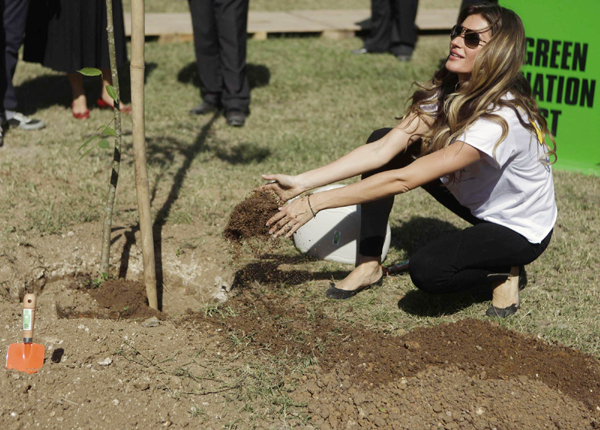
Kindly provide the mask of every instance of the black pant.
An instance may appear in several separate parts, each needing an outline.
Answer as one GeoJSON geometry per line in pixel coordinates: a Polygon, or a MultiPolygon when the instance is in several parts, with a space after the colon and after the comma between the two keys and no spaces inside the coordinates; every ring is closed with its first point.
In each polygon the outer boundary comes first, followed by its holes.
{"type": "MultiPolygon", "coordinates": [[[[4,55],[0,55],[0,100],[4,100],[7,88],[7,78],[6,59],[4,55]]],[[[4,19],[0,23],[0,46],[4,46],[6,49],[6,36],[4,26],[4,19]]],[[[5,117],[5,111],[4,104],[0,104],[0,126],[4,123],[5,117]]],[[[5,0],[0,0],[0,13],[4,16],[5,6],[5,0]]]]}
{"type": "Polygon", "coordinates": [[[250,89],[246,72],[246,58],[247,24],[249,0],[188,0],[192,17],[196,62],[201,85],[202,94],[205,101],[214,105],[221,106],[226,110],[239,110],[247,113],[250,102],[250,89]]]}
{"type": "Polygon", "coordinates": [[[462,0],[460,8],[460,12],[461,11],[466,7],[473,5],[477,5],[489,3],[497,3],[497,0],[462,0]]]}
{"type": "MultiPolygon", "coordinates": [[[[522,235],[506,227],[478,219],[471,214],[469,209],[461,205],[438,179],[422,186],[430,194],[439,202],[454,213],[472,224],[472,227],[443,236],[422,248],[410,256],[409,273],[414,284],[419,288],[430,293],[449,293],[467,290],[479,286],[505,279],[512,266],[520,266],[530,263],[539,257],[549,244],[552,232],[539,244],[532,244],[522,235]]],[[[391,196],[377,201],[363,204],[361,210],[361,233],[359,253],[365,256],[381,256],[387,222],[395,198],[391,196]]],[[[405,167],[413,161],[420,151],[420,144],[416,142],[386,165],[376,170],[363,175],[363,179],[379,172],[405,167]]],[[[385,135],[392,129],[380,129],[372,133],[366,144],[376,141],[385,135]]]]}
{"type": "Polygon", "coordinates": [[[23,42],[29,4],[29,0],[4,0],[5,6],[3,14],[3,19],[5,39],[5,70],[6,92],[4,96],[4,108],[8,110],[17,110],[17,97],[12,82],[18,59],[18,52],[23,42]]]}
{"type": "Polygon", "coordinates": [[[395,55],[400,55],[399,49],[402,45],[414,48],[416,41],[415,21],[417,10],[418,0],[371,0],[371,28],[368,36],[365,42],[365,48],[371,52],[390,52],[395,55]]]}

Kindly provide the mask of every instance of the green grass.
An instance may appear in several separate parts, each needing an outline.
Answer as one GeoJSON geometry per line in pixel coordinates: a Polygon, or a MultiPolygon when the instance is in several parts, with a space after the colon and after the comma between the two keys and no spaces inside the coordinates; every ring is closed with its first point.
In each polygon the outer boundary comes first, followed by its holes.
{"type": "MultiPolygon", "coordinates": [[[[413,80],[427,80],[447,51],[447,36],[421,36],[412,63],[400,63],[389,55],[351,56],[348,51],[361,45],[359,38],[334,41],[317,38],[281,38],[248,42],[248,60],[252,91],[252,113],[243,129],[227,127],[223,118],[191,117],[186,111],[199,102],[199,91],[194,79],[193,46],[189,43],[167,45],[147,43],[146,131],[153,215],[162,217],[168,225],[189,224],[197,227],[199,237],[180,243],[180,249],[199,247],[213,236],[219,235],[232,208],[261,183],[261,173],[296,173],[328,162],[363,143],[373,129],[396,124],[395,117],[401,114],[413,80]]],[[[104,197],[110,159],[108,152],[95,150],[79,162],[77,149],[81,142],[110,120],[111,113],[93,109],[90,121],[75,121],[70,117],[68,84],[65,77],[33,64],[19,63],[16,80],[26,113],[45,119],[49,126],[42,132],[10,131],[0,161],[0,233],[6,241],[26,241],[28,236],[65,233],[71,225],[99,220],[98,208],[104,197]]],[[[552,243],[546,253],[529,267],[530,283],[522,297],[523,308],[517,317],[501,322],[503,326],[581,349],[600,357],[600,318],[596,308],[600,298],[598,277],[600,228],[598,217],[600,178],[557,171],[555,178],[560,215],[552,243]]],[[[335,317],[391,333],[401,333],[414,327],[467,318],[483,318],[486,301],[463,296],[447,298],[429,297],[416,292],[406,274],[385,279],[384,288],[367,291],[348,304],[330,303],[322,297],[325,280],[313,281],[303,288],[284,289],[283,294],[295,295],[335,317]],[[455,310],[448,313],[448,302],[455,310]]],[[[437,205],[425,193],[418,190],[398,198],[390,221],[394,238],[388,262],[402,260],[420,245],[444,232],[466,225],[437,205]]],[[[118,193],[116,223],[136,224],[136,202],[131,150],[131,120],[126,117],[122,171],[118,193]]],[[[334,263],[300,261],[298,270],[342,272],[349,268],[334,263]]],[[[88,92],[99,90],[94,82],[87,81],[88,92]]],[[[298,256],[290,245],[280,251],[298,256]]]]}

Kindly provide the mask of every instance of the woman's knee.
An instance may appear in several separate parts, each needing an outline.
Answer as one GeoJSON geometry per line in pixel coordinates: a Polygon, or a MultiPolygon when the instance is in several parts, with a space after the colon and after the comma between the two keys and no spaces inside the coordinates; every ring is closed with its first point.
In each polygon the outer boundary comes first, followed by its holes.
{"type": "Polygon", "coordinates": [[[436,257],[425,255],[422,253],[418,253],[413,256],[411,256],[409,264],[409,274],[414,285],[419,289],[427,293],[433,294],[440,293],[440,283],[443,282],[444,277],[444,273],[436,262],[436,257]]]}

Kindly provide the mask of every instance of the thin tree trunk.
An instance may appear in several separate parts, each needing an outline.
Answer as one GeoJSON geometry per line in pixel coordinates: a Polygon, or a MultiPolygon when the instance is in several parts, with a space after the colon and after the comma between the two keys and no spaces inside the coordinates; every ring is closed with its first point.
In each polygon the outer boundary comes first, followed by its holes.
{"type": "Polygon", "coordinates": [[[142,244],[144,271],[144,282],[146,289],[149,306],[154,309],[158,309],[158,303],[156,283],[155,258],[149,192],[146,155],[144,107],[145,35],[145,21],[144,0],[131,0],[132,29],[132,55],[130,67],[131,76],[133,134],[134,161],[135,165],[136,187],[142,244]]]}
{"type": "Polygon", "coordinates": [[[119,81],[117,68],[113,19],[112,0],[106,0],[108,44],[111,69],[112,83],[117,95],[117,100],[114,105],[115,134],[116,132],[113,160],[108,192],[104,210],[105,212],[102,240],[101,269],[101,273],[109,274],[110,249],[112,220],[120,167],[122,137],[121,128],[120,96],[119,87],[119,81]]]}

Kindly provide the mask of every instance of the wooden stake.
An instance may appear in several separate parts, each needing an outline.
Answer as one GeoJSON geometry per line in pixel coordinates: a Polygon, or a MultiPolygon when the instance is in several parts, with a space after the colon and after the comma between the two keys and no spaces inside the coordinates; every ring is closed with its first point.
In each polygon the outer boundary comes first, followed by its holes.
{"type": "Polygon", "coordinates": [[[149,306],[154,309],[158,309],[154,245],[150,205],[145,142],[144,89],[145,54],[144,50],[145,44],[145,11],[144,0],[131,0],[131,41],[132,51],[130,67],[131,75],[132,114],[133,126],[133,142],[137,198],[142,245],[144,276],[144,282],[146,289],[149,306]]]}

